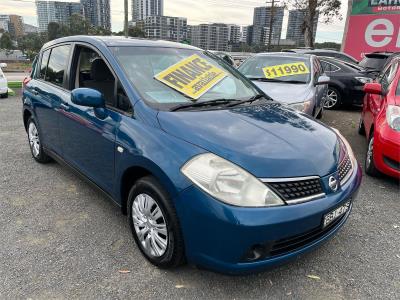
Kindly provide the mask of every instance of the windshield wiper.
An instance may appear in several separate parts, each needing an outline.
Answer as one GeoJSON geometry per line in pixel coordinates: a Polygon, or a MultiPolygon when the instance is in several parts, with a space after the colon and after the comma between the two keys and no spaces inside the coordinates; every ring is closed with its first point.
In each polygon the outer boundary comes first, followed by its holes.
{"type": "Polygon", "coordinates": [[[209,106],[213,106],[224,105],[232,103],[233,101],[238,102],[239,102],[242,100],[221,98],[222,99],[217,99],[206,101],[190,103],[181,104],[173,107],[169,110],[172,111],[176,111],[188,108],[205,107],[209,106]]]}
{"type": "Polygon", "coordinates": [[[226,106],[228,107],[232,107],[246,103],[251,103],[262,98],[269,100],[273,100],[271,98],[265,97],[267,96],[260,94],[258,94],[248,99],[237,101],[226,106]]]}

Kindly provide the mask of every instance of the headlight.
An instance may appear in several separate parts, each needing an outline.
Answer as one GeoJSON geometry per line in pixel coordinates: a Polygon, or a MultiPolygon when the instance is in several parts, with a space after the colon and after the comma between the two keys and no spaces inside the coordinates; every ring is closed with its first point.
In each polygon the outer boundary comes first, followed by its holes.
{"type": "Polygon", "coordinates": [[[367,83],[372,82],[372,79],[367,77],[355,77],[355,79],[359,81],[359,82],[363,84],[367,83]]]}
{"type": "Polygon", "coordinates": [[[335,128],[330,127],[336,132],[336,133],[344,145],[347,151],[347,153],[352,163],[353,169],[356,165],[357,161],[353,151],[349,143],[345,137],[335,128]]]}
{"type": "Polygon", "coordinates": [[[311,100],[307,100],[309,101],[301,102],[297,103],[289,104],[290,107],[297,110],[302,112],[306,112],[311,105],[311,100]]]}
{"type": "Polygon", "coordinates": [[[400,131],[400,106],[390,105],[388,105],[386,113],[386,119],[389,126],[393,129],[397,131],[400,131]]]}
{"type": "Polygon", "coordinates": [[[251,174],[234,164],[222,158],[211,153],[205,153],[194,157],[181,168],[182,173],[190,179],[193,183],[206,192],[220,201],[233,205],[251,207],[258,207],[284,205],[284,203],[276,194],[260,181],[251,174]]]}

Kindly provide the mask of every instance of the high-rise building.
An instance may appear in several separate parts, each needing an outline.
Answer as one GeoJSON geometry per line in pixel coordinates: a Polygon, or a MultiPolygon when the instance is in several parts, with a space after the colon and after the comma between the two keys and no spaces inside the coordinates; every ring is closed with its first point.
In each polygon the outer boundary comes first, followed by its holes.
{"type": "Polygon", "coordinates": [[[163,16],[164,4],[164,0],[132,0],[132,21],[135,22],[142,20],[143,20],[148,16],[163,16]]]}
{"type": "Polygon", "coordinates": [[[23,19],[21,16],[17,15],[11,15],[9,16],[10,20],[10,29],[9,27],[10,35],[14,38],[18,38],[24,35],[24,26],[23,19]]]}
{"type": "Polygon", "coordinates": [[[38,27],[28,24],[24,24],[24,33],[27,34],[34,33],[38,33],[38,27]]]}
{"type": "MultiPolygon", "coordinates": [[[[306,10],[299,9],[297,10],[290,10],[289,12],[288,25],[287,29],[286,38],[295,42],[297,46],[304,46],[304,42],[305,42],[303,29],[304,27],[304,20],[306,16],[307,12],[306,10]]],[[[313,23],[313,41],[315,41],[319,15],[318,11],[314,18],[313,23]]]]}
{"type": "Polygon", "coordinates": [[[229,32],[229,27],[227,24],[217,23],[212,24],[202,24],[194,26],[191,26],[191,44],[197,47],[207,50],[226,51],[228,50],[229,32]]]}
{"type": "Polygon", "coordinates": [[[141,22],[136,22],[137,26],[142,27],[142,29],[145,33],[147,38],[167,40],[177,42],[183,41],[187,39],[187,19],[182,17],[160,16],[148,16],[141,22]]]}
{"type": "Polygon", "coordinates": [[[39,30],[41,32],[47,31],[47,27],[50,22],[56,22],[62,24],[68,25],[70,21],[71,16],[76,13],[81,14],[82,10],[81,4],[76,2],[64,2],[52,1],[36,0],[36,4],[38,20],[39,30]]]}
{"type": "Polygon", "coordinates": [[[241,35],[241,28],[239,25],[233,24],[228,24],[228,43],[232,44],[236,44],[240,43],[241,35]]]}
{"type": "Polygon", "coordinates": [[[272,8],[271,6],[255,7],[254,9],[253,22],[253,27],[252,44],[266,44],[269,42],[264,38],[269,36],[271,20],[271,16],[273,16],[272,21],[272,32],[271,39],[275,40],[279,40],[281,36],[283,19],[284,15],[284,7],[280,6],[275,6],[272,8]]]}
{"type": "Polygon", "coordinates": [[[10,19],[9,15],[0,15],[0,29],[1,29],[6,32],[9,32],[10,23],[10,19]]]}
{"type": "Polygon", "coordinates": [[[86,20],[91,24],[95,26],[103,28],[111,31],[111,23],[110,4],[110,0],[80,0],[83,10],[83,14],[86,20]]]}

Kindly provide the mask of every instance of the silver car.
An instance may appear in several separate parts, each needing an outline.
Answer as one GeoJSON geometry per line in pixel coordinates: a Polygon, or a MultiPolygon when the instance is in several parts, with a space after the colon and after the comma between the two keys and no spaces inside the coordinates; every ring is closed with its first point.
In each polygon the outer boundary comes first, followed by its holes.
{"type": "Polygon", "coordinates": [[[325,75],[322,67],[318,58],[313,55],[289,53],[260,53],[246,60],[238,69],[241,72],[250,79],[262,90],[273,99],[283,103],[309,115],[318,118],[322,118],[324,104],[326,100],[328,85],[330,78],[325,75]]]}

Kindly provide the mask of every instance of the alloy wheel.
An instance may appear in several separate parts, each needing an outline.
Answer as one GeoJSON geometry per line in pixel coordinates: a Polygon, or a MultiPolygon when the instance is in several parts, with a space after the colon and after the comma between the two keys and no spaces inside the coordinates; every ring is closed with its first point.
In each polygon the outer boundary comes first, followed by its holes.
{"type": "Polygon", "coordinates": [[[28,129],[28,135],[30,146],[32,150],[32,153],[34,157],[38,157],[40,154],[40,141],[38,131],[36,126],[34,122],[30,122],[28,129]]]}
{"type": "Polygon", "coordinates": [[[373,136],[370,140],[368,147],[367,154],[367,158],[366,163],[367,161],[367,166],[368,168],[371,164],[373,159],[373,148],[374,138],[373,136]]]}
{"type": "Polygon", "coordinates": [[[142,193],[136,196],[133,202],[132,209],[132,218],[135,231],[144,252],[151,257],[161,257],[166,252],[168,245],[168,233],[166,220],[161,209],[154,199],[150,195],[142,193]]]}
{"type": "Polygon", "coordinates": [[[327,98],[324,105],[325,108],[329,109],[333,107],[337,104],[338,100],[338,96],[337,92],[331,89],[328,89],[327,96],[327,98]]]}

